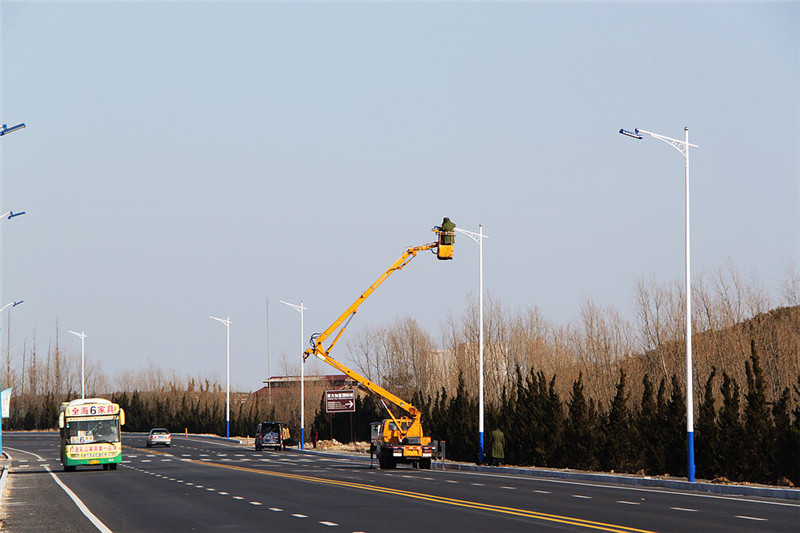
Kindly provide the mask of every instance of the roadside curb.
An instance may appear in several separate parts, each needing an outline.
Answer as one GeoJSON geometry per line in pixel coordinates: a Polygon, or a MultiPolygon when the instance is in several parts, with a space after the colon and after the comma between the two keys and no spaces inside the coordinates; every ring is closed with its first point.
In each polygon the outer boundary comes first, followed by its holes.
{"type": "MultiPolygon", "coordinates": [[[[527,468],[482,466],[445,461],[445,463],[437,462],[432,465],[432,469],[505,474],[512,474],[540,478],[594,482],[612,484],[672,489],[697,492],[705,492],[723,495],[751,496],[776,499],[800,500],[800,489],[741,485],[727,485],[704,482],[692,482],[676,480],[670,480],[644,476],[625,476],[609,474],[593,473],[527,468]]],[[[312,451],[307,449],[293,451],[335,458],[354,459],[369,459],[362,455],[312,451]]]]}
{"type": "Polygon", "coordinates": [[[3,513],[3,507],[4,501],[3,495],[8,474],[10,470],[9,466],[11,458],[5,451],[0,456],[0,461],[6,461],[9,463],[1,466],[2,470],[2,474],[0,474],[0,516],[4,516],[3,513]]]}

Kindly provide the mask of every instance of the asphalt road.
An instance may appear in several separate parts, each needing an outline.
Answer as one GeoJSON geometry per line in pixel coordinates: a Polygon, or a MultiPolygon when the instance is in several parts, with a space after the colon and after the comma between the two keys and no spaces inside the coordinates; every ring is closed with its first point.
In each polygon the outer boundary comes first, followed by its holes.
{"type": "Polygon", "coordinates": [[[429,531],[598,531],[625,532],[657,531],[796,532],[800,527],[800,504],[795,502],[691,493],[677,491],[528,478],[522,476],[404,468],[388,471],[370,469],[366,460],[330,458],[294,452],[262,452],[225,442],[174,435],[171,448],[146,449],[144,435],[124,435],[124,461],[116,471],[80,466],[76,472],[63,473],[59,459],[56,433],[3,433],[3,447],[12,459],[2,507],[4,529],[23,532],[48,531],[224,531],[228,530],[388,532],[429,531]]]}

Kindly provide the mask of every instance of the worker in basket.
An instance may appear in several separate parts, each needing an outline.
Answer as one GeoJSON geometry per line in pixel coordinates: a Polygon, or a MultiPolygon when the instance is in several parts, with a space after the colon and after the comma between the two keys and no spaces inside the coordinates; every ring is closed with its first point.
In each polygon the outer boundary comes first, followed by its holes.
{"type": "Polygon", "coordinates": [[[448,217],[444,217],[442,224],[439,228],[438,237],[437,257],[444,260],[453,258],[453,248],[456,226],[448,217]]]}

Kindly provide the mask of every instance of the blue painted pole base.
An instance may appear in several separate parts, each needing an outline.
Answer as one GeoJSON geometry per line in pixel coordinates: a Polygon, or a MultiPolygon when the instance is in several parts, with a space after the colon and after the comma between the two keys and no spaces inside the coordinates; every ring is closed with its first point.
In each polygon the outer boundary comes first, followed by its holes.
{"type": "Polygon", "coordinates": [[[695,468],[694,445],[694,432],[687,432],[688,456],[688,482],[695,482],[695,468]]]}

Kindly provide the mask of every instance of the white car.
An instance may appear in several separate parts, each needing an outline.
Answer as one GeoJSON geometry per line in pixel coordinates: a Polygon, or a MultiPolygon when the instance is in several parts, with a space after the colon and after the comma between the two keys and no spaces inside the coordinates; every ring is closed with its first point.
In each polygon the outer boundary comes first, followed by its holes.
{"type": "Polygon", "coordinates": [[[147,447],[151,447],[155,445],[163,445],[169,447],[171,444],[171,434],[167,429],[163,428],[154,428],[150,430],[147,439],[147,447]]]}

